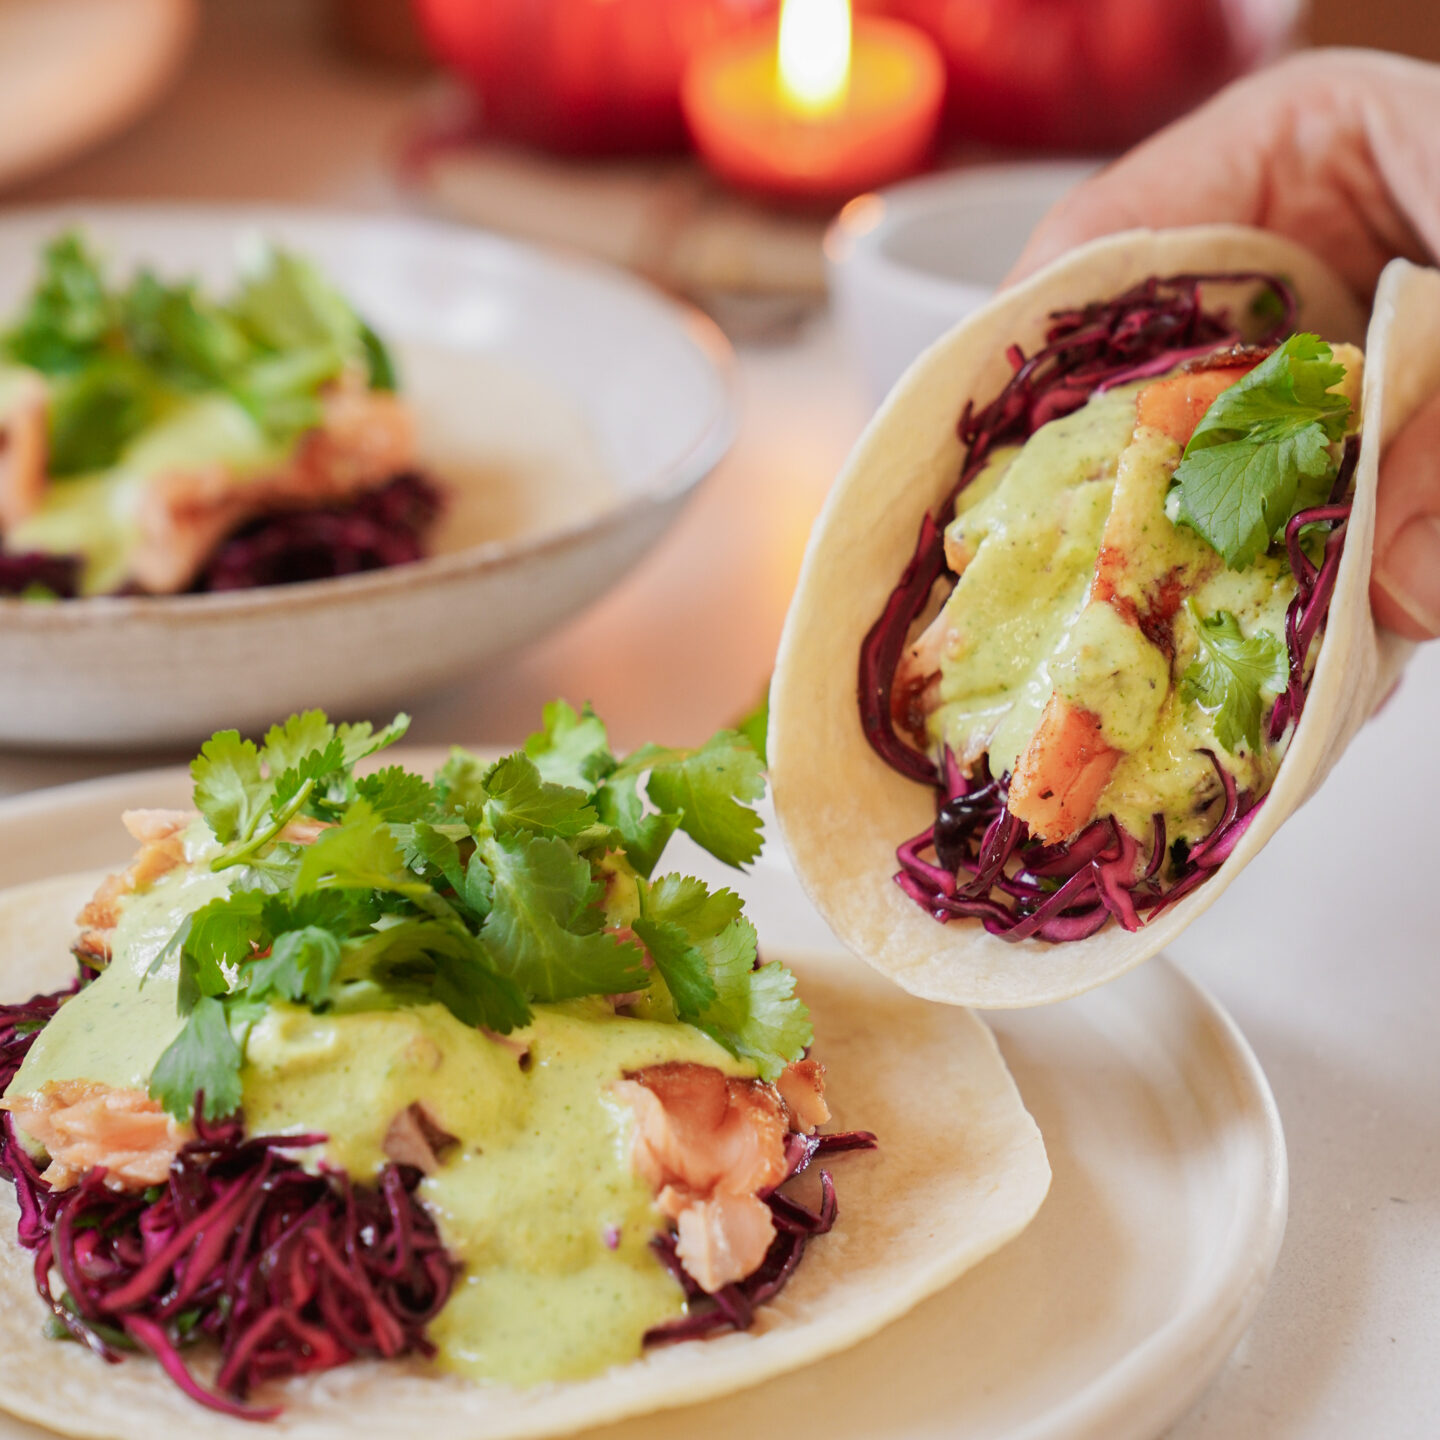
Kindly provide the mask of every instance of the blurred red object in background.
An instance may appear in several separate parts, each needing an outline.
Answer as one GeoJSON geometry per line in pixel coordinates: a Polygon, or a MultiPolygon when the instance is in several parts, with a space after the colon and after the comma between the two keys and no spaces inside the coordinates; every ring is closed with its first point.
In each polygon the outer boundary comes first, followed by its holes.
{"type": "Polygon", "coordinates": [[[680,78],[689,57],[699,47],[776,11],[778,0],[413,0],[426,36],[437,57],[463,77],[480,95],[486,132],[566,152],[591,154],[674,149],[685,145],[686,133],[679,106],[680,78]]]}
{"type": "Polygon", "coordinates": [[[1192,107],[1227,81],[1278,54],[1292,42],[1302,7],[1300,0],[886,0],[881,8],[928,31],[938,42],[947,60],[949,128],[954,135],[998,144],[1092,152],[1122,149],[1192,107]]]}

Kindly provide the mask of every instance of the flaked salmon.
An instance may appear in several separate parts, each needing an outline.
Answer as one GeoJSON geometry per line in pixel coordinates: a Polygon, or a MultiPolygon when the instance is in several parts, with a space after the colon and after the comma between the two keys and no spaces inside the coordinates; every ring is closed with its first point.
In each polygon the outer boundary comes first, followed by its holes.
{"type": "Polygon", "coordinates": [[[97,965],[103,965],[111,959],[110,937],[119,919],[119,903],[126,895],[150,885],[162,876],[185,862],[184,833],[198,812],[162,809],[136,809],[123,812],[121,821],[132,837],[141,843],[130,865],[124,870],[106,877],[76,917],[76,923],[83,929],[74,948],[81,957],[97,965]]]}
{"type": "Polygon", "coordinates": [[[683,1061],[652,1066],[628,1075],[614,1087],[615,1095],[633,1109],[636,1121],[632,1155],[636,1171],[654,1188],[658,1208],[676,1225],[678,1255],[686,1270],[708,1294],[746,1277],[760,1265],[776,1233],[771,1213],[760,1197],[788,1176],[785,1140],[791,1130],[807,1132],[830,1117],[823,1095],[823,1067],[803,1060],[789,1067],[775,1087],[753,1079],[728,1077],[714,1068],[683,1061]],[[787,1091],[796,1098],[794,1107],[786,1100],[787,1091]]]}
{"type": "Polygon", "coordinates": [[[68,1189],[91,1170],[103,1166],[105,1185],[118,1190],[140,1189],[165,1182],[178,1149],[192,1137],[192,1131],[165,1112],[160,1103],[140,1090],[114,1087],[85,1080],[48,1081],[37,1093],[0,1099],[0,1107],[10,1111],[17,1126],[45,1149],[50,1161],[41,1177],[56,1190],[68,1189]]]}

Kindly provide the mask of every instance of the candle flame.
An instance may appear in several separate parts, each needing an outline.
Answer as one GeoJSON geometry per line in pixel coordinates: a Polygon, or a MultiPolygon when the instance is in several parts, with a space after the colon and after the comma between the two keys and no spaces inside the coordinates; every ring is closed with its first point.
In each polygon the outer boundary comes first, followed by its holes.
{"type": "Polygon", "coordinates": [[[851,58],[851,0],[782,0],[779,29],[778,71],[781,95],[793,109],[806,116],[820,116],[842,105],[848,89],[851,58]]]}

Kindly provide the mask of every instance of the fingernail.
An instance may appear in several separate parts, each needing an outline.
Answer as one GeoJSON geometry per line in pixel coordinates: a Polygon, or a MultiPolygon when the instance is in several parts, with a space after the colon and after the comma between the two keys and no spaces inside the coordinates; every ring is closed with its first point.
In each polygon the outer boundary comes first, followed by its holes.
{"type": "Polygon", "coordinates": [[[1440,515],[1418,515],[1406,523],[1394,538],[1377,566],[1375,580],[1395,604],[1420,627],[1432,636],[1440,635],[1440,515]]]}

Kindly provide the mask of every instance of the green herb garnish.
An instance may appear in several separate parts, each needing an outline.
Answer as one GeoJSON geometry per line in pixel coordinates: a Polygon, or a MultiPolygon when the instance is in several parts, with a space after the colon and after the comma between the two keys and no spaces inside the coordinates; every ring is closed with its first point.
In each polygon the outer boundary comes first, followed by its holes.
{"type": "Polygon", "coordinates": [[[1235,616],[1225,609],[1203,618],[1191,598],[1185,603],[1195,627],[1201,652],[1181,676],[1181,699],[1195,703],[1213,715],[1216,738],[1229,753],[1236,754],[1243,741],[1253,754],[1260,748],[1260,728],[1265,695],[1273,700],[1288,682],[1288,656],[1285,644],[1266,630],[1246,638],[1235,616]]]}
{"type": "Polygon", "coordinates": [[[457,749],[431,782],[394,764],[357,778],[354,766],[404,734],[405,716],[383,730],[333,724],[318,710],[293,716],[256,745],[230,730],[211,737],[192,766],[196,804],[219,844],[211,869],[234,874],[231,892],[190,915],[155,964],[179,957],[178,1006],[186,1023],[155,1069],[150,1090],[174,1115],[188,1117],[201,1090],[209,1119],[231,1113],[239,1105],[245,1037],[270,1004],[280,1001],[341,1012],[405,1003],[442,1003],[463,1022],[504,1033],[529,1023],[532,1004],[606,995],[637,995],[648,1015],[693,1023],[771,1079],[810,1044],[811,1024],[788,971],[776,961],[757,967],[756,935],[734,894],[676,874],[649,878],[669,838],[679,828],[727,864],[748,863],[760,850],[760,820],[749,804],[763,792],[759,758],[745,738],[725,730],[695,751],[648,746],[623,760],[612,754],[604,726],[592,711],[555,702],[524,749],[490,764],[457,749]]]}
{"type": "Polygon", "coordinates": [[[1265,550],[1298,510],[1325,502],[1339,464],[1332,448],[1344,434],[1351,408],[1348,398],[1332,390],[1345,376],[1345,367],[1333,361],[1331,348],[1313,334],[1297,334],[1215,399],[1193,433],[1174,476],[1180,493],[1179,518],[1198,532],[1236,570],[1248,567],[1265,550]]]}
{"type": "Polygon", "coordinates": [[[230,394],[272,439],[284,443],[321,420],[319,389],[350,367],[364,372],[372,389],[395,389],[395,368],[381,341],[310,263],[281,249],[258,247],[234,296],[225,304],[207,298],[193,282],[167,283],[142,268],[123,289],[108,286],[100,264],[76,232],[67,232],[44,248],[37,284],[10,330],[0,337],[0,353],[47,376],[51,384],[49,472],[58,478],[113,467],[132,440],[187,396],[209,391],[230,394]]]}

